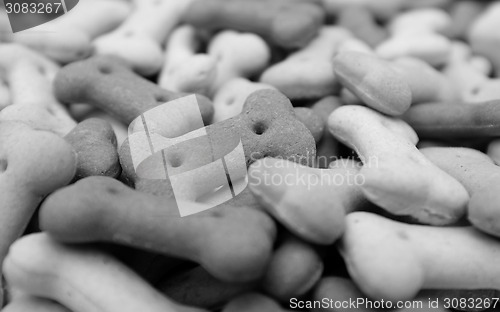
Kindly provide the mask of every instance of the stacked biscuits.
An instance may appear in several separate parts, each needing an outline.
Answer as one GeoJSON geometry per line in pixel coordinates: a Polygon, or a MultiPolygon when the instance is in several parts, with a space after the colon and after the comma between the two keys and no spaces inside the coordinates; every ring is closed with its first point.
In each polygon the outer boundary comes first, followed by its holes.
{"type": "Polygon", "coordinates": [[[500,296],[500,139],[500,1],[444,0],[82,0],[73,10],[53,21],[15,34],[11,33],[6,14],[0,14],[0,258],[2,265],[2,311],[63,312],[202,311],[247,312],[381,310],[493,311],[500,296]]]}

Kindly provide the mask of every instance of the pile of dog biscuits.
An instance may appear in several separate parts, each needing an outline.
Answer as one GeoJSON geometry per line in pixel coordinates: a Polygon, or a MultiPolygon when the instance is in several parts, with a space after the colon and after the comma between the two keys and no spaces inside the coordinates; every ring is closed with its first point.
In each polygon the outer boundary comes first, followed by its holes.
{"type": "Polygon", "coordinates": [[[500,1],[452,0],[80,0],[77,6],[59,19],[13,34],[5,11],[0,14],[0,259],[2,270],[0,305],[5,312],[168,312],[401,311],[498,311],[500,306],[500,159],[500,1]]]}

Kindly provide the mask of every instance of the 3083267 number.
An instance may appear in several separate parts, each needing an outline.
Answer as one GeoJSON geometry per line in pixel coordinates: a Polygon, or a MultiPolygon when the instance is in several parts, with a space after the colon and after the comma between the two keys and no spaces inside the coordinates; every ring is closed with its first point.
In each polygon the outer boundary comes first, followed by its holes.
{"type": "Polygon", "coordinates": [[[444,298],[444,308],[449,309],[484,309],[495,308],[500,298],[444,298]]]}
{"type": "Polygon", "coordinates": [[[57,14],[61,8],[62,3],[45,3],[26,2],[22,3],[6,3],[5,5],[6,13],[11,14],[11,13],[18,14],[29,14],[27,13],[36,14],[50,14],[54,13],[57,14]]]}

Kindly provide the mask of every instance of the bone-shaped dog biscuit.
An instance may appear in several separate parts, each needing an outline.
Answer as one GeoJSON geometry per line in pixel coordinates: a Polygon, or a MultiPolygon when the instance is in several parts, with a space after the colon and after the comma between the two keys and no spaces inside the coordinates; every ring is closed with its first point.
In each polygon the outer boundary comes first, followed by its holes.
{"type": "Polygon", "coordinates": [[[344,228],[344,215],[361,207],[364,202],[364,196],[359,185],[362,181],[356,181],[359,169],[354,162],[348,160],[339,160],[336,164],[338,168],[326,169],[314,169],[299,165],[289,161],[267,158],[254,163],[249,170],[249,186],[253,193],[266,210],[292,232],[305,240],[321,244],[330,244],[340,237],[344,228]],[[346,168],[341,167],[343,161],[345,161],[346,168]]]}
{"type": "Polygon", "coordinates": [[[101,175],[103,176],[118,177],[121,171],[117,149],[117,140],[113,130],[110,124],[102,119],[94,118],[90,118],[79,123],[65,138],[74,148],[77,153],[78,162],[76,175],[75,178],[80,179],[89,176],[101,175]]]}
{"type": "Polygon", "coordinates": [[[2,262],[10,245],[22,234],[33,214],[44,197],[48,194],[70,182],[76,172],[76,154],[70,145],[61,138],[50,132],[34,130],[23,123],[1,121],[0,126],[0,195],[2,199],[0,203],[0,238],[0,263],[2,262]]]}
{"type": "Polygon", "coordinates": [[[371,213],[357,212],[347,216],[346,231],[340,243],[340,250],[346,262],[349,273],[359,288],[368,296],[375,299],[398,300],[407,300],[412,298],[422,289],[498,289],[500,272],[495,262],[500,256],[500,245],[497,240],[480,232],[472,227],[435,227],[407,224],[393,221],[371,213]],[[367,257],[372,260],[366,262],[367,257]]]}
{"type": "MultiPolygon", "coordinates": [[[[315,156],[315,148],[314,139],[303,123],[297,120],[291,103],[285,96],[274,90],[258,90],[248,97],[241,113],[237,116],[208,126],[202,129],[194,131],[197,127],[192,125],[193,116],[185,115],[187,110],[175,109],[184,112],[184,123],[166,122],[165,116],[153,110],[145,114],[146,125],[152,141],[155,145],[152,150],[147,146],[139,147],[144,141],[144,132],[133,134],[122,146],[120,150],[120,158],[125,178],[132,183],[137,182],[138,175],[134,164],[133,153],[139,149],[145,151],[141,159],[135,161],[137,165],[149,156],[154,156],[139,169],[145,171],[141,178],[152,179],[157,179],[158,183],[166,179],[162,153],[168,159],[174,160],[167,162],[167,167],[174,167],[175,172],[187,172],[199,166],[208,164],[222,158],[226,155],[234,152],[241,142],[243,162],[247,166],[259,159],[267,156],[272,157],[281,157],[306,164],[312,164],[315,156]],[[194,140],[188,140],[198,134],[205,134],[194,140]],[[138,148],[134,147],[137,142],[138,148]]],[[[197,171],[192,171],[193,179],[196,175],[196,187],[189,187],[188,200],[195,200],[206,192],[211,193],[215,184],[214,172],[201,174],[197,171]]],[[[228,158],[226,165],[235,168],[240,166],[238,161],[240,154],[237,158],[228,158]]],[[[141,117],[138,121],[139,129],[144,129],[141,117]]],[[[168,105],[157,109],[175,110],[168,105]]],[[[175,107],[177,103],[173,102],[169,104],[175,107]]],[[[172,187],[165,184],[166,189],[172,187]]]]}
{"type": "MultiPolygon", "coordinates": [[[[155,84],[137,75],[118,58],[106,56],[98,56],[68,65],[59,72],[54,83],[54,91],[58,99],[65,103],[88,103],[103,110],[116,117],[128,125],[138,116],[148,110],[166,102],[185,96],[186,94],[173,92],[160,88],[155,84]]],[[[210,101],[202,96],[198,96],[198,101],[203,118],[206,123],[210,122],[213,112],[213,108],[210,101]]]]}
{"type": "Polygon", "coordinates": [[[224,28],[247,32],[253,32],[260,35],[278,45],[287,48],[301,47],[307,44],[317,33],[324,21],[325,15],[321,7],[314,3],[298,0],[238,0],[228,2],[224,0],[194,0],[186,11],[183,21],[198,27],[218,30],[224,28]]]}
{"type": "Polygon", "coordinates": [[[498,100],[492,100],[473,104],[461,102],[441,102],[423,103],[410,108],[402,117],[421,137],[439,139],[466,138],[489,137],[495,137],[500,135],[500,128],[497,121],[500,120],[500,108],[498,100]]]}
{"type": "Polygon", "coordinates": [[[121,25],[111,32],[99,37],[95,40],[94,45],[98,54],[108,54],[118,56],[126,60],[132,67],[136,71],[144,75],[149,75],[157,73],[161,69],[163,62],[163,50],[162,46],[168,35],[178,24],[186,9],[192,1],[190,0],[173,0],[167,1],[145,0],[134,0],[133,3],[135,9],[121,25]]]}
{"type": "Polygon", "coordinates": [[[160,73],[158,82],[161,87],[176,92],[193,92],[203,94],[208,94],[215,78],[217,60],[214,56],[198,52],[202,43],[195,28],[188,25],[183,25],[174,30],[167,42],[164,63],[162,70],[160,73]]]}
{"type": "MultiPolygon", "coordinates": [[[[17,43],[25,45],[37,51],[58,62],[67,63],[83,59],[91,55],[93,52],[92,40],[100,35],[105,33],[115,28],[127,17],[131,10],[130,6],[127,2],[119,0],[85,0],[79,2],[78,7],[49,23],[45,24],[14,34],[12,40],[17,43]]],[[[60,7],[61,12],[64,9],[60,7]]]]}
{"type": "Polygon", "coordinates": [[[149,311],[188,312],[203,312],[204,310],[180,305],[164,297],[127,267],[112,257],[102,252],[88,248],[82,248],[60,244],[44,233],[40,233],[27,236],[16,242],[11,249],[3,267],[8,283],[13,286],[29,294],[59,301],[74,312],[101,311],[111,312],[117,309],[124,311],[140,311],[145,309],[149,311]]]}
{"type": "MultiPolygon", "coordinates": [[[[254,209],[229,207],[222,209],[214,209],[186,217],[180,217],[178,209],[179,202],[173,199],[141,193],[127,187],[118,181],[107,177],[91,177],[82,180],[71,186],[53,194],[43,203],[40,214],[40,224],[43,229],[59,240],[66,242],[80,243],[91,242],[110,242],[131,246],[198,262],[217,278],[228,281],[246,281],[253,280],[261,276],[269,259],[276,229],[274,224],[267,215],[254,209]],[[78,200],[68,200],[78,196],[78,200]]],[[[202,211],[207,209],[200,204],[191,202],[186,204],[193,210],[202,211]]]]}
{"type": "Polygon", "coordinates": [[[336,93],[339,89],[338,82],[331,68],[331,60],[337,52],[340,45],[352,35],[343,28],[332,26],[326,26],[321,29],[318,35],[305,47],[289,55],[285,60],[270,67],[263,73],[260,79],[261,82],[272,85],[292,99],[311,98],[319,98],[336,93]]]}
{"type": "Polygon", "coordinates": [[[401,215],[409,215],[422,222],[436,225],[453,223],[457,221],[464,215],[469,196],[466,190],[460,183],[433,164],[420,153],[415,146],[418,138],[413,130],[404,121],[384,116],[368,108],[360,106],[344,106],[335,110],[329,117],[329,127],[331,132],[337,139],[355,150],[362,159],[364,166],[359,173],[365,177],[365,181],[362,187],[364,193],[370,200],[394,214],[401,215]]]}

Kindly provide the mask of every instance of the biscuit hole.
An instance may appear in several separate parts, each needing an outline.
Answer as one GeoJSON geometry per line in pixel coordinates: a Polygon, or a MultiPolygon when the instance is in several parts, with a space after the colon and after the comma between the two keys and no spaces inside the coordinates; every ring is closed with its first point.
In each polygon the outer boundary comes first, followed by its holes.
{"type": "Polygon", "coordinates": [[[255,134],[260,135],[265,134],[263,133],[267,130],[267,126],[262,122],[258,122],[253,126],[253,130],[255,134]]]}
{"type": "Polygon", "coordinates": [[[155,97],[155,101],[159,103],[164,103],[169,101],[169,99],[167,95],[163,94],[157,94],[153,97],[155,97]]]}
{"type": "Polygon", "coordinates": [[[128,38],[135,36],[133,35],[135,35],[133,31],[128,31],[123,35],[128,38]]]}
{"type": "Polygon", "coordinates": [[[172,154],[168,156],[168,161],[171,167],[173,168],[177,168],[181,166],[183,162],[181,156],[178,154],[172,154]]]}
{"type": "Polygon", "coordinates": [[[37,68],[39,73],[42,75],[45,75],[46,73],[46,71],[44,67],[42,66],[38,66],[38,68],[37,68]]]}
{"type": "Polygon", "coordinates": [[[4,172],[6,171],[8,167],[8,163],[6,159],[0,159],[0,172],[4,172]]]}
{"type": "Polygon", "coordinates": [[[113,73],[112,72],[112,68],[108,66],[101,66],[100,65],[99,70],[100,73],[105,75],[113,73]]]}
{"type": "Polygon", "coordinates": [[[48,107],[47,110],[48,113],[53,116],[57,115],[57,113],[53,107],[48,107]]]}
{"type": "MultiPolygon", "coordinates": [[[[77,51],[75,55],[77,59],[82,59],[89,55],[89,52],[85,51],[77,51]]],[[[92,53],[94,52],[90,52],[90,54],[92,53]]]]}
{"type": "Polygon", "coordinates": [[[113,194],[114,195],[119,194],[119,190],[113,187],[107,187],[106,190],[109,194],[113,194]]]}
{"type": "Polygon", "coordinates": [[[226,105],[228,106],[232,106],[236,101],[236,97],[232,96],[234,97],[231,97],[227,100],[226,105]]]}
{"type": "Polygon", "coordinates": [[[211,212],[211,216],[215,218],[221,218],[225,216],[222,212],[216,209],[212,209],[211,212]]]}
{"type": "Polygon", "coordinates": [[[480,88],[478,87],[476,87],[471,90],[471,91],[473,95],[477,95],[480,91],[480,88]]]}
{"type": "Polygon", "coordinates": [[[405,231],[398,231],[397,234],[398,237],[403,240],[408,240],[408,236],[405,231]]]}

